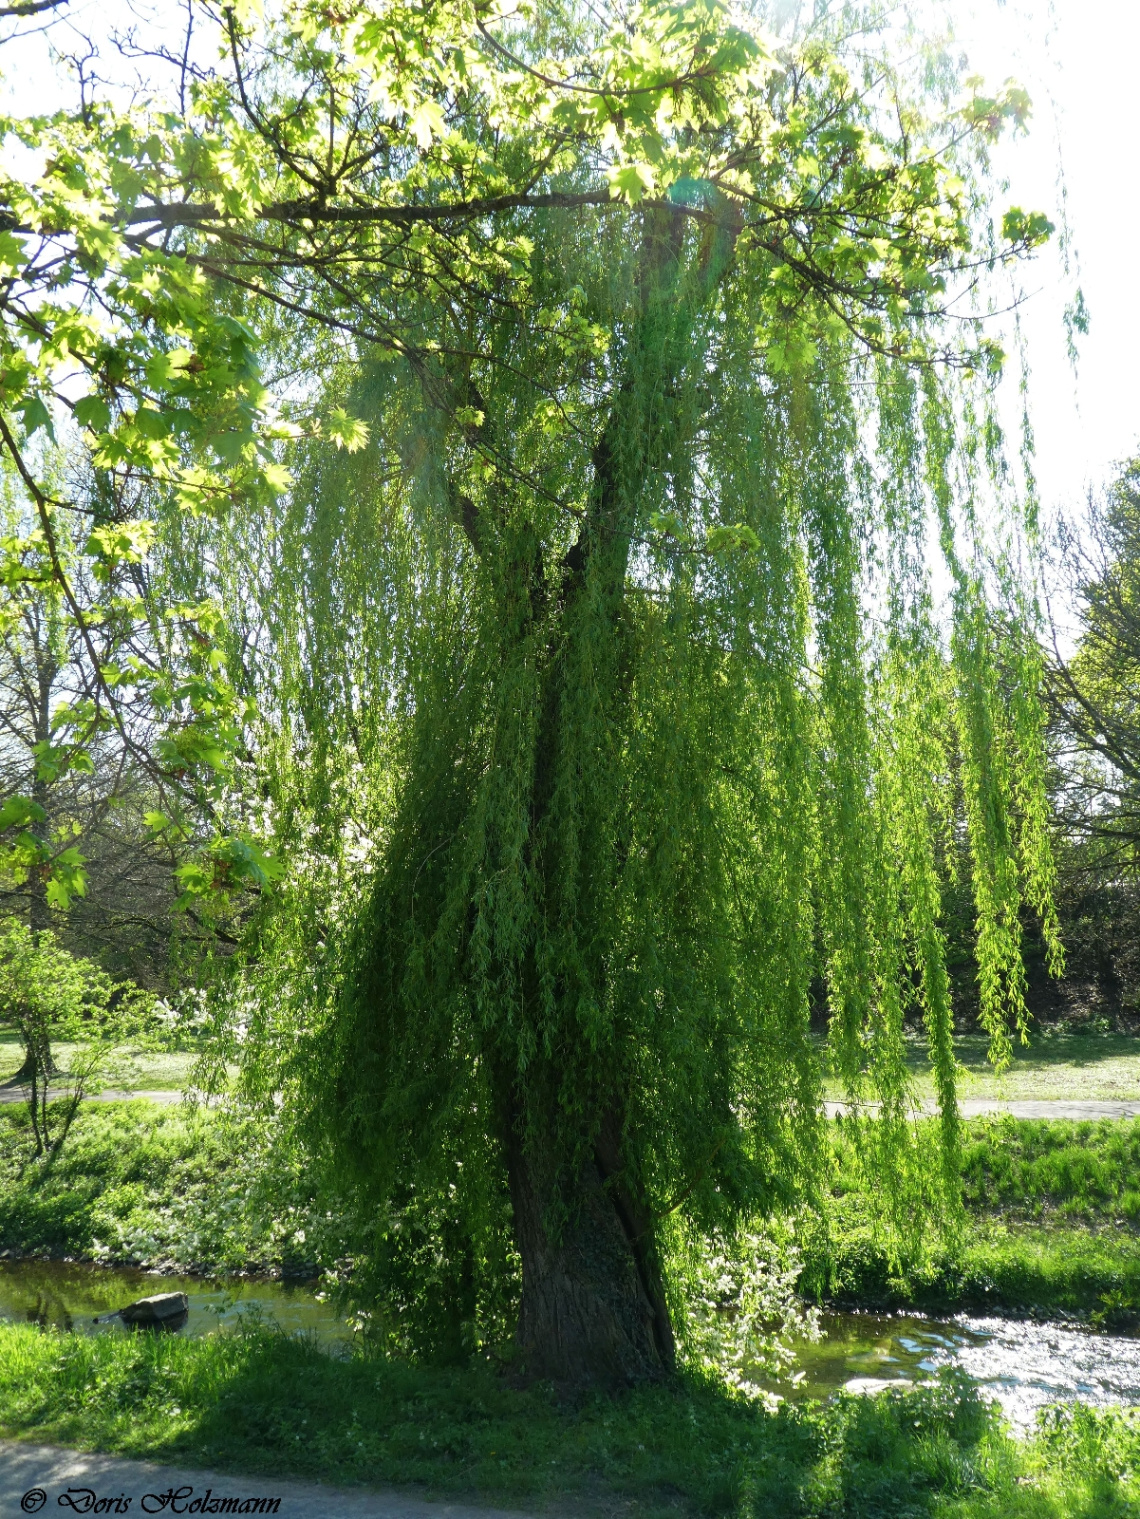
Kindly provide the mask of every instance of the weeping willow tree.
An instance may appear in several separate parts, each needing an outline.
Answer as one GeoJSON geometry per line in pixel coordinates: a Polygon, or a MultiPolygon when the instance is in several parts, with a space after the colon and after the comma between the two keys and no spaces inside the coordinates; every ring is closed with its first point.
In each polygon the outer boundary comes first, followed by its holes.
{"type": "MultiPolygon", "coordinates": [[[[878,1097],[863,1151],[888,1195],[931,1177],[914,1163],[902,1025],[914,1007],[925,1021],[941,1107],[941,1184],[954,1187],[958,1122],[939,894],[952,777],[960,777],[972,853],[983,1016],[999,1055],[1024,1019],[1018,921],[1026,903],[1052,928],[1032,602],[1032,521],[1009,482],[988,390],[1001,356],[980,327],[989,276],[1047,236],[1045,219],[989,205],[986,146],[1028,107],[1016,88],[985,97],[868,10],[820,8],[806,31],[769,35],[762,6],[738,16],[707,0],[680,6],[349,4],[224,12],[224,65],[199,79],[183,136],[158,122],[109,218],[141,249],[184,261],[258,330],[300,437],[288,476],[263,468],[280,501],[206,532],[202,517],[163,528],[169,562],[205,536],[214,584],[253,625],[236,645],[261,715],[260,745],[294,889],[276,918],[276,989],[253,1014],[267,1090],[291,1086],[382,1219],[411,1196],[459,1199],[457,1260],[481,1201],[503,1195],[522,1275],[518,1349],[532,1375],[614,1382],[664,1375],[675,1359],[662,1234],[677,1217],[707,1230],[808,1196],[821,1168],[821,1056],[809,1033],[813,984],[825,985],[832,1053],[853,1098],[878,1097]],[[368,862],[354,870],[350,823],[364,816],[368,862]],[[929,571],[939,547],[949,590],[943,616],[929,571]]],[[[257,447],[227,434],[221,457],[257,447]]]]}
{"type": "MultiPolygon", "coordinates": [[[[825,982],[832,1055],[854,1103],[876,1102],[860,1136],[865,1165],[899,1213],[954,1204],[958,1167],[951,1008],[938,916],[959,776],[972,846],[982,1015],[999,1058],[1024,1022],[1019,919],[1027,899],[1052,931],[1035,645],[1009,627],[998,640],[979,571],[959,554],[947,483],[977,440],[948,451],[946,397],[878,359],[858,363],[844,340],[776,379],[758,366],[748,299],[721,305],[667,381],[646,352],[620,356],[625,375],[598,434],[559,445],[536,428],[530,460],[513,425],[513,461],[558,501],[495,481],[454,501],[414,374],[368,364],[352,384],[351,408],[403,449],[380,471],[375,452],[309,462],[274,552],[270,603],[293,657],[273,673],[292,720],[276,734],[276,784],[299,850],[299,897],[328,912],[329,887],[306,895],[315,863],[349,872],[339,918],[288,923],[268,982],[293,994],[286,1016],[262,1030],[276,1087],[283,1040],[305,1034],[286,1063],[314,1120],[390,1227],[413,1199],[459,1197],[459,1221],[487,1218],[505,1176],[523,1282],[518,1338],[529,1369],[560,1380],[658,1375],[674,1358],[661,1234],[676,1213],[703,1230],[803,1203],[820,1175],[822,1053],[810,1030],[811,1000],[825,982]],[[904,1020],[921,1010],[942,1113],[940,1154],[918,1150],[905,1064],[904,1020]],[[939,512],[953,577],[953,629],[947,650],[927,586],[928,520],[939,512]],[[350,819],[371,821],[371,864],[353,869],[342,835],[350,819]]],[[[509,414],[529,383],[508,378],[479,392],[489,415],[509,414]]],[[[458,1311],[465,1312],[462,1242],[452,1241],[458,1311]]]]}

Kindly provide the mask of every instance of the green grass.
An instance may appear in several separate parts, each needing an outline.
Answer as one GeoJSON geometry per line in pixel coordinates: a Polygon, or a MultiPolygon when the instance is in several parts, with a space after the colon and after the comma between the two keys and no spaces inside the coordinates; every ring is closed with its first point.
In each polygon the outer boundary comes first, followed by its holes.
{"type": "MultiPolygon", "coordinates": [[[[192,1072],[199,1058],[194,1051],[154,1049],[143,1046],[127,1045],[116,1051],[101,1082],[100,1089],[131,1091],[183,1091],[190,1081],[192,1072]]],[[[13,1033],[6,1031],[0,1034],[0,1086],[14,1076],[24,1060],[24,1048],[13,1033]]],[[[65,1042],[53,1043],[53,1058],[65,1073],[80,1046],[65,1042]]]]}
{"type": "Polygon", "coordinates": [[[314,1200],[311,1171],[301,1155],[277,1142],[266,1122],[211,1110],[164,1107],[138,1101],[89,1105],[81,1111],[65,1148],[47,1172],[29,1161],[30,1137],[27,1110],[21,1105],[0,1107],[0,1251],[201,1270],[253,1267],[305,1270],[345,1254],[347,1223],[331,1198],[314,1200]]]}
{"type": "Polygon", "coordinates": [[[861,1209],[840,1207],[832,1221],[830,1239],[813,1241],[808,1248],[800,1287],[812,1298],[845,1306],[886,1310],[905,1308],[936,1312],[964,1309],[1075,1316],[1104,1327],[1127,1327],[1140,1319],[1140,1240],[1075,1227],[1008,1226],[988,1221],[972,1224],[957,1245],[937,1241],[920,1260],[900,1260],[894,1257],[861,1209]]]}
{"type": "Polygon", "coordinates": [[[1009,1311],[1077,1314],[1103,1324],[1128,1324],[1140,1317],[1140,1121],[1079,1122],[1020,1120],[1004,1116],[971,1121],[965,1127],[962,1168],[966,1223],[957,1242],[925,1236],[921,1253],[901,1260],[893,1255],[873,1217],[848,1143],[838,1131],[834,1143],[837,1165],[830,1228],[808,1235],[803,1285],[812,1296],[863,1307],[940,1309],[993,1307],[1009,1311]]]}
{"type": "Polygon", "coordinates": [[[616,1396],[561,1400],[550,1387],[513,1388],[487,1368],[439,1372],[378,1361],[334,1362],[308,1345],[260,1330],[193,1341],[154,1336],[86,1338],[0,1326],[0,1431],[7,1435],[282,1478],[293,1475],[339,1482],[419,1484],[429,1492],[505,1504],[613,1511],[616,1503],[637,1514],[676,1513],[815,1519],[1112,1519],[1140,1512],[1140,1422],[1125,1414],[1058,1416],[1028,1444],[1013,1440],[967,1383],[950,1375],[923,1390],[768,1411],[692,1379],[616,1396]]]}
{"type": "MultiPolygon", "coordinates": [[[[1011,1067],[999,1076],[987,1059],[988,1039],[979,1035],[961,1035],[954,1040],[959,1069],[959,1097],[1010,1100],[1140,1100],[1140,1039],[1122,1034],[1036,1031],[1027,1045],[1015,1045],[1011,1067]]],[[[121,1050],[104,1086],[129,1091],[182,1091],[188,1082],[197,1059],[196,1053],[126,1046],[121,1050]]],[[[916,1099],[932,1102],[934,1093],[925,1046],[920,1039],[908,1040],[907,1062],[916,1099]]],[[[0,1085],[16,1072],[24,1053],[13,1033],[0,1033],[0,1085]]],[[[844,1095],[840,1083],[833,1078],[825,1081],[825,1096],[840,1101],[844,1095]]],[[[55,1047],[56,1059],[65,1070],[74,1048],[64,1043],[55,1047]]]]}
{"type": "MultiPolygon", "coordinates": [[[[1012,1064],[999,1076],[987,1062],[988,1040],[982,1035],[960,1035],[953,1041],[959,1066],[959,1095],[963,1098],[1018,1100],[1140,1100],[1140,1038],[1099,1032],[1085,1033],[1046,1030],[1033,1032],[1027,1045],[1014,1046],[1012,1064]]],[[[191,1052],[125,1047],[105,1086],[130,1091],[184,1089],[198,1056],[191,1052]]],[[[921,1039],[908,1040],[907,1062],[915,1095],[921,1101],[932,1101],[934,1093],[925,1046],[921,1039]]],[[[23,1051],[13,1033],[0,1033],[0,1085],[15,1073],[23,1058],[23,1051]]],[[[844,1095],[838,1080],[825,1081],[825,1096],[840,1101],[844,1095]]],[[[60,1044],[55,1055],[65,1069],[72,1052],[72,1046],[60,1044]]]]}
{"type": "MultiPolygon", "coordinates": [[[[1140,1101],[1140,1037],[1113,1034],[1035,1031],[1026,1045],[1014,1045],[1011,1065],[1000,1076],[987,1061],[988,1039],[980,1035],[961,1035],[953,1041],[959,1068],[959,1097],[963,1099],[1091,1101],[1096,1100],[1140,1101]]],[[[921,1101],[932,1102],[934,1091],[925,1043],[911,1038],[907,1047],[907,1063],[915,1096],[921,1101]]],[[[843,1100],[842,1084],[833,1077],[825,1083],[825,1095],[831,1100],[843,1100]]]]}
{"type": "Polygon", "coordinates": [[[1140,1122],[1105,1120],[1095,1122],[1021,1121],[1000,1117],[975,1122],[968,1126],[962,1168],[965,1203],[973,1211],[1026,1219],[1058,1218],[1133,1227],[1140,1225],[1140,1122]]]}
{"type": "MultiPolygon", "coordinates": [[[[1090,1121],[1019,1119],[1005,1114],[973,1119],[963,1125],[961,1173],[965,1208],[970,1215],[1020,1222],[1074,1223],[1125,1230],[1140,1228],[1140,1121],[1109,1119],[1090,1121]]],[[[834,1193],[838,1198],[858,1194],[864,1186],[852,1145],[841,1124],[833,1127],[834,1193]]],[[[933,1138],[933,1129],[923,1120],[925,1132],[933,1138]]]]}

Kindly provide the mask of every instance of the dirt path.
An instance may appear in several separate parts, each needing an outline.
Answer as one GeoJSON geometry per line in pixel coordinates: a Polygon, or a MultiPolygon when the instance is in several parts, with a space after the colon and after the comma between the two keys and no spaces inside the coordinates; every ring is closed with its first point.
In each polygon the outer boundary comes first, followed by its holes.
{"type": "Polygon", "coordinates": [[[283,1519],[527,1519],[524,1514],[451,1502],[432,1502],[380,1489],[339,1489],[325,1485],[162,1466],[115,1456],[93,1454],[0,1440],[0,1519],[21,1519],[24,1514],[95,1513],[205,1514],[276,1513],[283,1519]]]}

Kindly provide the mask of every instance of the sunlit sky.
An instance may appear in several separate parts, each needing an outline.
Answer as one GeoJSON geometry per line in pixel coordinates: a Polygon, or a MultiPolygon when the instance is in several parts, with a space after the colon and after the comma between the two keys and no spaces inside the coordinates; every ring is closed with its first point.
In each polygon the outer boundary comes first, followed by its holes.
{"type": "Polygon", "coordinates": [[[1002,149],[999,163],[1010,182],[1009,200],[1046,210],[1060,223],[1063,207],[1071,235],[1069,271],[1056,244],[1028,271],[1023,319],[1032,371],[1030,395],[1043,497],[1047,505],[1073,510],[1088,487],[1097,487],[1111,474],[1114,463],[1140,448],[1140,278],[1140,167],[1136,159],[1137,62],[1140,58],[1140,6],[1133,0],[1006,0],[962,0],[955,22],[957,34],[977,71],[996,83],[1014,75],[1028,88],[1036,106],[1031,131],[1002,149]],[[1064,308],[1079,284],[1091,313],[1089,334],[1080,341],[1076,376],[1068,360],[1062,319],[1064,308]]]}
{"type": "MultiPolygon", "coordinates": [[[[1140,2],[1128,0],[940,0],[972,69],[996,86],[1012,75],[1029,89],[1035,108],[1031,131],[1001,147],[998,163],[1010,185],[1004,201],[1047,212],[1070,229],[1067,257],[1059,239],[1026,272],[1022,322],[1031,366],[1030,399],[1042,497],[1047,510],[1076,514],[1085,495],[1110,477],[1115,462],[1140,449],[1140,387],[1136,376],[1140,342],[1140,171],[1136,157],[1137,62],[1140,58],[1140,2]],[[1067,355],[1062,313],[1079,285],[1090,312],[1090,332],[1081,341],[1076,374],[1067,355]]],[[[16,109],[42,109],[58,96],[63,82],[49,60],[42,36],[2,50],[0,65],[9,79],[0,89],[16,109]]],[[[125,14],[128,0],[73,0],[67,11],[78,29],[105,35],[109,20],[125,14]]],[[[172,23],[183,8],[180,0],[168,0],[156,10],[172,23]]]]}

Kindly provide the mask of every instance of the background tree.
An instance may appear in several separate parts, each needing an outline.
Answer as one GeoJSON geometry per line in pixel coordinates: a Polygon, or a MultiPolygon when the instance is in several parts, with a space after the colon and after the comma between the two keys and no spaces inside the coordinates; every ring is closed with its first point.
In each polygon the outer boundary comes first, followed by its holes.
{"type": "MultiPolygon", "coordinates": [[[[53,923],[52,907],[74,907],[87,896],[86,864],[98,835],[105,867],[114,872],[113,894],[121,898],[130,867],[124,858],[129,848],[137,860],[147,855],[142,779],[136,753],[145,749],[147,734],[135,710],[128,744],[95,704],[100,671],[130,657],[137,618],[125,616],[123,574],[95,579],[70,540],[62,544],[73,593],[80,596],[94,637],[95,660],[65,606],[26,496],[9,474],[4,528],[7,551],[21,572],[3,598],[0,628],[0,789],[6,798],[24,795],[29,800],[23,858],[11,858],[8,887],[0,899],[9,910],[22,913],[36,933],[53,923]],[[129,845],[115,846],[116,826],[132,810],[139,824],[129,845]]],[[[67,462],[59,455],[58,468],[62,474],[67,462]]]]}
{"type": "MultiPolygon", "coordinates": [[[[244,742],[257,734],[284,852],[344,860],[343,796],[360,773],[378,821],[366,900],[325,915],[301,879],[295,917],[264,922],[283,982],[255,1011],[265,1036],[249,1084],[294,1085],[386,1224],[428,1197],[455,1236],[453,1298],[462,1314],[478,1283],[477,1237],[507,1217],[523,1268],[518,1340],[528,1370],[568,1380],[661,1376],[673,1363],[661,1231],[675,1212],[704,1228],[803,1197],[819,1170],[819,1056],[808,1035],[808,986],[826,976],[834,1056],[855,1098],[868,1077],[884,1106],[864,1145],[888,1193],[930,1176],[911,1168],[901,1025],[908,996],[925,1016],[942,1107],[943,1183],[954,1186],[957,1127],[935,854],[952,747],[959,752],[973,861],[982,1015],[999,1056],[1024,1018],[1019,911],[1027,898],[1053,936],[1032,602],[1007,558],[986,552],[985,477],[1001,478],[999,433],[983,381],[1000,360],[993,343],[947,315],[987,270],[1036,246],[1048,224],[1013,207],[993,226],[984,181],[986,143],[1028,106],[1018,90],[949,99],[953,78],[919,61],[910,78],[849,14],[779,43],[710,3],[617,12],[552,4],[538,11],[353,4],[223,13],[224,62],[197,75],[187,115],[83,116],[12,128],[50,161],[36,187],[8,187],[15,242],[42,228],[82,295],[67,309],[44,304],[50,264],[10,250],[18,288],[5,317],[26,428],[46,424],[49,362],[74,354],[88,392],[51,391],[85,430],[97,469],[146,473],[163,523],[181,507],[225,517],[201,581],[259,596],[265,639],[246,648],[237,700],[234,630],[213,642],[166,763],[220,795],[244,742]],[[925,567],[931,519],[954,585],[948,662],[925,567]],[[272,426],[239,314],[260,331],[289,404],[272,426]],[[1001,674],[988,603],[1009,614],[1001,674]],[[297,433],[294,483],[279,457],[297,433]],[[87,322],[97,304],[115,338],[87,322]]],[[[264,859],[240,830],[220,831],[199,864],[202,891],[265,876],[264,859]]],[[[51,543],[57,506],[9,423],[3,435],[51,543]]]]}
{"type": "MultiPolygon", "coordinates": [[[[154,630],[164,624],[153,584],[159,565],[140,566],[146,539],[136,528],[137,546],[113,563],[101,562],[97,499],[92,482],[67,478],[87,468],[85,459],[55,450],[49,468],[85,505],[96,526],[86,552],[72,539],[73,522],[64,518],[55,529],[55,553],[67,576],[68,596],[82,610],[81,626],[67,605],[22,483],[8,475],[2,534],[10,572],[0,607],[0,820],[14,839],[0,870],[0,911],[21,916],[36,936],[53,929],[67,949],[95,950],[109,970],[169,989],[202,928],[197,914],[174,914],[178,870],[192,858],[193,827],[202,821],[154,772],[159,725],[153,681],[108,711],[99,686],[116,672],[187,669],[154,630]],[[179,824],[168,818],[162,806],[181,817],[179,824]]],[[[14,1083],[32,1081],[40,1057],[29,1047],[14,1083]]],[[[41,1054],[49,1073],[55,1073],[49,1043],[41,1054]]]]}
{"type": "Polygon", "coordinates": [[[1096,842],[1106,870],[1131,874],[1135,870],[1140,842],[1140,460],[1127,462],[1101,504],[1092,504],[1086,529],[1067,533],[1063,545],[1066,566],[1076,587],[1078,602],[1078,638],[1075,656],[1068,661],[1056,655],[1050,666],[1049,690],[1054,708],[1077,745],[1077,754],[1085,763],[1072,767],[1067,824],[1096,842]]]}
{"type": "Polygon", "coordinates": [[[145,1018],[149,999],[134,988],[116,984],[98,966],[61,948],[49,930],[34,932],[25,925],[11,920],[0,925],[0,1023],[15,1029],[31,1057],[28,1102],[36,1156],[51,1162],[65,1143],[81,1104],[95,1078],[102,1075],[111,1054],[129,1032],[136,1032],[145,1018]],[[51,1056],[52,1038],[78,1041],[66,1071],[58,1071],[51,1056]],[[58,1090],[49,1095],[49,1080],[58,1090]]]}
{"type": "Polygon", "coordinates": [[[1063,534],[1060,561],[1067,583],[1075,589],[1076,639],[1072,657],[1063,657],[1055,635],[1046,677],[1057,765],[1053,804],[1065,846],[1061,856],[1062,908],[1089,1011],[1114,1017],[1135,1012],[1140,966],[1137,956],[1137,870],[1140,841],[1140,462],[1127,462],[1101,502],[1090,502],[1087,520],[1063,534]]]}
{"type": "Polygon", "coordinates": [[[145,191],[139,168],[163,155],[147,114],[92,103],[83,79],[78,111],[25,119],[2,118],[2,131],[45,167],[38,178],[0,177],[0,264],[6,292],[0,331],[0,442],[8,473],[35,518],[4,538],[0,569],[6,627],[47,615],[51,651],[43,668],[78,669],[82,695],[54,712],[52,743],[0,810],[0,873],[41,883],[43,900],[63,906],[86,889],[86,861],[79,847],[51,848],[34,789],[94,771],[96,748],[112,733],[166,804],[160,827],[186,831],[183,813],[204,824],[199,862],[183,861],[185,896],[227,899],[226,883],[266,883],[260,851],[233,834],[222,805],[239,736],[238,710],[214,638],[216,608],[173,601],[161,609],[147,603],[140,585],[122,586],[146,554],[158,505],[175,498],[190,512],[273,488],[273,465],[252,431],[263,397],[246,329],[210,304],[205,279],[165,250],[138,249],[116,220],[115,207],[145,191]],[[58,469],[57,433],[75,469],[58,469]],[[210,439],[218,445],[212,469],[202,458],[210,439]],[[145,712],[145,743],[136,731],[138,711],[145,712]],[[121,665],[108,656],[132,648],[121,665]]]}

